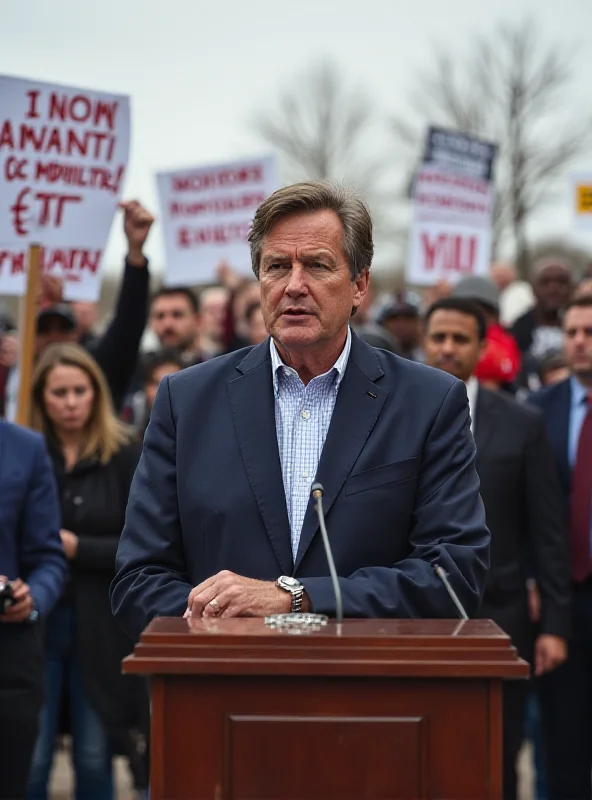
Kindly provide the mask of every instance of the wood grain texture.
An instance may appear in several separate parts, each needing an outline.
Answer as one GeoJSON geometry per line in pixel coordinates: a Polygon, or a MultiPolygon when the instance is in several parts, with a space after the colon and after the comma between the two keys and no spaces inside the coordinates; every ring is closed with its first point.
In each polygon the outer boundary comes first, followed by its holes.
{"type": "Polygon", "coordinates": [[[153,675],[152,775],[151,796],[154,800],[197,800],[201,798],[224,800],[321,800],[381,800],[401,798],[453,798],[457,800],[501,800],[501,677],[527,677],[529,667],[519,659],[507,636],[491,622],[480,620],[465,622],[438,620],[347,620],[339,631],[335,625],[309,636],[284,634],[266,628],[261,620],[227,620],[216,626],[164,619],[153,621],[125,665],[125,671],[153,675]]]}

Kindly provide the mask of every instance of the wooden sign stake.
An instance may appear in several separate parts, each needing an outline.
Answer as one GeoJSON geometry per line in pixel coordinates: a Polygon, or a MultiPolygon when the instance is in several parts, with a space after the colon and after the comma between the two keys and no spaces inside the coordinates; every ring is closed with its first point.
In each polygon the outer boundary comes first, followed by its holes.
{"type": "Polygon", "coordinates": [[[21,299],[19,305],[19,386],[17,415],[16,422],[21,425],[30,426],[32,381],[35,352],[35,345],[39,289],[41,270],[41,245],[34,244],[29,247],[28,255],[26,293],[21,299]]]}

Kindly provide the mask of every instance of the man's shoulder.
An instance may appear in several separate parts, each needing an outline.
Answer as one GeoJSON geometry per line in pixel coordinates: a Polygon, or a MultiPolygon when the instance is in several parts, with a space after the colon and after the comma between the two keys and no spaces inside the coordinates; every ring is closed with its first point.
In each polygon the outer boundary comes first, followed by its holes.
{"type": "Polygon", "coordinates": [[[436,368],[414,361],[384,350],[374,349],[381,366],[384,371],[386,380],[396,386],[406,385],[446,394],[454,386],[463,387],[463,382],[448,373],[436,368]]]}
{"type": "Polygon", "coordinates": [[[44,437],[40,433],[11,422],[4,420],[0,420],[0,444],[4,447],[12,448],[18,451],[20,458],[25,454],[32,454],[44,446],[44,437]]]}
{"type": "Polygon", "coordinates": [[[563,401],[568,405],[571,391],[570,388],[570,378],[560,382],[543,388],[532,394],[528,398],[528,403],[536,406],[544,411],[550,407],[555,405],[563,401]]]}
{"type": "Polygon", "coordinates": [[[505,418],[521,425],[535,424],[540,422],[542,414],[540,409],[526,402],[520,402],[502,390],[494,391],[480,387],[479,392],[491,407],[498,412],[503,414],[505,418]]]}
{"type": "MultiPolygon", "coordinates": [[[[264,351],[259,351],[265,344],[254,347],[248,347],[215,357],[172,374],[168,377],[170,389],[176,392],[182,392],[197,385],[226,378],[238,377],[237,368],[251,355],[258,351],[262,358],[257,360],[265,360],[264,351]]],[[[267,354],[269,354],[269,346],[267,342],[267,354]]]]}

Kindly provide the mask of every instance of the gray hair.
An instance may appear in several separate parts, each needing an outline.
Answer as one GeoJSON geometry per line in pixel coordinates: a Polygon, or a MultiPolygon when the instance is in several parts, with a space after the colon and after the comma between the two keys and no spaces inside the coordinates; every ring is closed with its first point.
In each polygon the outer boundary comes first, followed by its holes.
{"type": "Polygon", "coordinates": [[[330,210],[335,212],[340,219],[343,229],[343,248],[348,260],[352,281],[357,279],[364,271],[370,268],[374,251],[371,216],[364,202],[350,190],[339,185],[321,181],[311,181],[298,183],[277,190],[260,205],[255,215],[248,239],[250,246],[252,267],[255,274],[259,278],[261,252],[265,237],[278,220],[297,213],[330,210]]]}

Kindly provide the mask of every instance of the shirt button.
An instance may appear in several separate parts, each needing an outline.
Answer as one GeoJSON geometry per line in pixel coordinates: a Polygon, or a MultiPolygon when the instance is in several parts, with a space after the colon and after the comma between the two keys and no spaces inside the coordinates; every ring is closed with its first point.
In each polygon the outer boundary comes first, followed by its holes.
{"type": "Polygon", "coordinates": [[[304,409],[304,410],[301,411],[301,416],[304,420],[308,420],[309,419],[311,415],[309,410],[304,409]]]}
{"type": "Polygon", "coordinates": [[[307,479],[309,476],[308,472],[303,472],[301,476],[303,480],[304,479],[307,479]]]}

